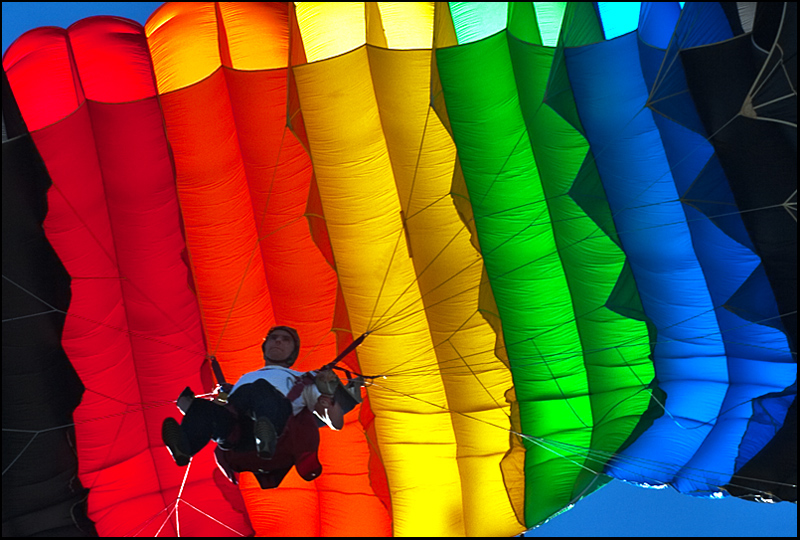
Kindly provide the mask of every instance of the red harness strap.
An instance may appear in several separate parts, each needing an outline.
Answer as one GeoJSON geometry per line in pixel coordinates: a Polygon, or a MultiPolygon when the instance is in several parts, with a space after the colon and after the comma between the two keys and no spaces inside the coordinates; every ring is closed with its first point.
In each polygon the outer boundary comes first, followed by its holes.
{"type": "Polygon", "coordinates": [[[306,387],[311,385],[315,383],[314,375],[310,373],[305,373],[299,377],[287,395],[287,399],[292,402],[300,396],[306,387]]]}

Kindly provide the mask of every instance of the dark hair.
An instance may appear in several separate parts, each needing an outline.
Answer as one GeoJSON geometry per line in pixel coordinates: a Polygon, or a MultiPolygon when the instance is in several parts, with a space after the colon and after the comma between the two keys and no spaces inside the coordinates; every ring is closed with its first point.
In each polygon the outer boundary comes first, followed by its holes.
{"type": "Polygon", "coordinates": [[[285,361],[289,366],[293,365],[299,355],[300,345],[300,340],[298,332],[294,328],[286,326],[273,326],[268,332],[262,344],[262,353],[266,354],[265,349],[266,341],[274,331],[281,330],[286,331],[293,338],[295,346],[293,351],[285,361]]]}

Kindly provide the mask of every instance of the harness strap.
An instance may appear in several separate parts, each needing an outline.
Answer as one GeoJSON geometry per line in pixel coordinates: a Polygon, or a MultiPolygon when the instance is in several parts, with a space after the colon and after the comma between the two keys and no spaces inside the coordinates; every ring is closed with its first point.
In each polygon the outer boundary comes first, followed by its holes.
{"type": "Polygon", "coordinates": [[[212,369],[219,385],[222,385],[226,383],[226,381],[220,365],[218,361],[214,355],[209,355],[206,357],[210,360],[212,369]]]}
{"type": "Polygon", "coordinates": [[[299,377],[287,395],[287,399],[292,402],[300,396],[305,388],[306,387],[315,383],[314,380],[314,376],[310,373],[305,373],[299,377]]]}

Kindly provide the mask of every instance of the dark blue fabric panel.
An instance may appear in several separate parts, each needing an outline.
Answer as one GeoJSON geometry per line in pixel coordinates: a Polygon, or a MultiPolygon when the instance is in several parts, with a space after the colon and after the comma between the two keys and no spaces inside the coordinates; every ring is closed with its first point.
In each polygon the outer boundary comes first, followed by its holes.
{"type": "MultiPolygon", "coordinates": [[[[697,120],[693,103],[673,98],[672,103],[684,109],[673,118],[667,114],[654,115],[679,195],[686,205],[685,210],[694,248],[705,277],[725,347],[729,387],[721,408],[712,422],[714,426],[703,444],[681,472],[675,484],[681,491],[702,491],[709,489],[703,484],[720,485],[743,463],[745,454],[751,457],[768,443],[782,425],[786,411],[777,411],[767,429],[748,429],[755,415],[753,403],[766,394],[780,393],[795,381],[795,368],[785,335],[773,320],[761,321],[755,317],[744,317],[726,308],[735,295],[740,303],[745,295],[742,289],[752,294],[768,293],[764,297],[750,299],[747,303],[769,303],[767,310],[776,314],[778,309],[752,245],[747,235],[728,183],[708,141],[693,131],[694,125],[686,124],[687,119],[697,120]],[[763,286],[753,287],[758,279],[763,286]]],[[[688,9],[676,33],[675,40],[695,44],[729,36],[728,21],[718,6],[704,5],[688,9]],[[704,21],[705,28],[698,28],[688,22],[704,21]]],[[[654,80],[670,80],[674,95],[690,96],[680,61],[667,65],[651,53],[640,57],[643,73],[658,73],[654,80]]],[[[647,49],[640,47],[640,54],[647,49]]]]}

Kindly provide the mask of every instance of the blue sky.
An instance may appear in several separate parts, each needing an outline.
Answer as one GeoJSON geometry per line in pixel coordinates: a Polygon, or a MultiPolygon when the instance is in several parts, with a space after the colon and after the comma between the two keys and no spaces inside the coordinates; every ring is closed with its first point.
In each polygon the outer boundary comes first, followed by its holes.
{"type": "MultiPolygon", "coordinates": [[[[771,505],[751,503],[732,498],[720,500],[699,499],[681,495],[671,489],[644,489],[618,482],[612,482],[571,509],[531,532],[528,536],[791,536],[797,537],[797,506],[787,503],[771,505]]],[[[115,15],[129,18],[144,24],[147,18],[161,3],[155,2],[113,3],[87,2],[2,2],[2,29],[3,51],[20,35],[26,31],[41,26],[67,26],[76,21],[92,15],[115,15]]]]}

